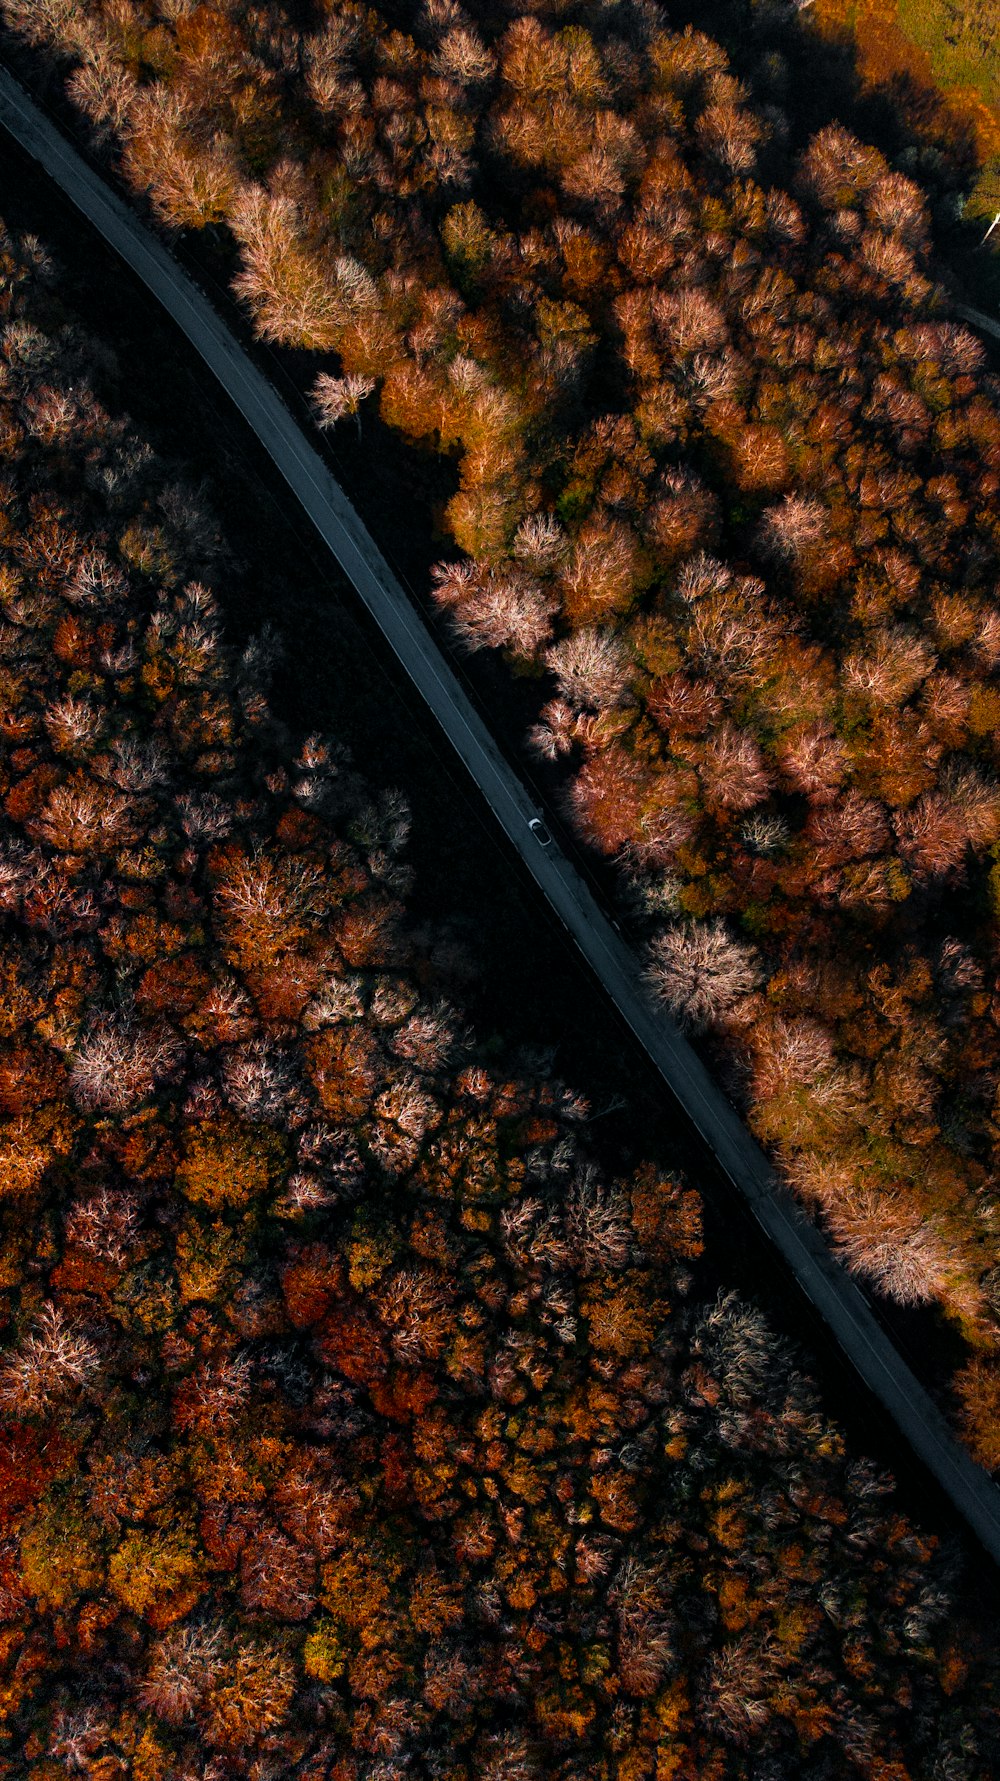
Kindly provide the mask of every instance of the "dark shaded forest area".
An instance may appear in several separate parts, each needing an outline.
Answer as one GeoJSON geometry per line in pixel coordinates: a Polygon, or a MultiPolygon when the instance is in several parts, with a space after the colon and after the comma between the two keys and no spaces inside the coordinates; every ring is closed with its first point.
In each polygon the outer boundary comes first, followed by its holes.
{"type": "Polygon", "coordinates": [[[692,1288],[703,1236],[696,1186],[647,1163],[621,1178],[601,1166],[588,1142],[585,1105],[541,1066],[483,1051],[439,986],[449,975],[440,936],[409,921],[406,804],[364,783],[339,738],[291,735],[269,712],[266,648],[229,643],[209,583],[232,574],[216,524],[174,466],[95,396],[90,373],[105,349],[81,332],[36,238],[2,239],[0,626],[0,1024],[4,1346],[0,1367],[0,1706],[3,1773],[36,1781],[296,1776],[305,1781],[387,1781],[411,1773],[443,1778],[748,1777],[989,1777],[998,1752],[995,1624],[934,1540],[901,1515],[889,1482],[824,1417],[799,1359],[736,1294],[703,1301],[692,1288]]]}
{"type": "Polygon", "coordinates": [[[952,319],[935,271],[922,189],[842,125],[828,125],[793,155],[779,51],[762,56],[750,91],[716,42],[648,5],[462,9],[440,0],[423,9],[146,4],[28,6],[6,0],[5,18],[27,41],[67,59],[67,94],[162,220],[237,245],[236,288],[263,339],[327,357],[313,390],[321,424],[359,423],[373,401],[391,427],[453,460],[459,480],[442,522],[458,550],[437,571],[436,599],[464,646],[498,650],[537,693],[532,746],[561,770],[565,802],[581,837],[618,864],[622,897],[664,1003],[709,1043],[759,1135],[861,1277],[903,1304],[942,1304],[973,1351],[957,1385],[973,1450],[989,1466],[1000,1457],[996,1223],[998,719],[997,520],[1000,406],[978,342],[952,319]]]}

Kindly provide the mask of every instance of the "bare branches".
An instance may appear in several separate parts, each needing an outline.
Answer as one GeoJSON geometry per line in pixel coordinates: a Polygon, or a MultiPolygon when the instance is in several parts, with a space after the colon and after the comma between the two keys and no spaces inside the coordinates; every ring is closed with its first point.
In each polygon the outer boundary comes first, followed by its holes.
{"type": "Polygon", "coordinates": [[[0,1364],[0,1398],[10,1414],[44,1417],[95,1382],[100,1365],[100,1351],[83,1333],[70,1327],[60,1310],[50,1303],[44,1306],[34,1332],[23,1339],[13,1353],[0,1364]]]}
{"type": "Polygon", "coordinates": [[[120,1112],[147,1098],[177,1064],[181,1050],[177,1037],[165,1030],[157,1033],[141,1027],[132,1019],[99,1016],[78,1046],[71,1064],[71,1082],[78,1104],[87,1111],[120,1112]]]}
{"type": "Polygon", "coordinates": [[[646,980],[680,1021],[697,1029],[720,1025],[749,997],[760,982],[761,971],[750,949],[730,936],[723,922],[676,926],[656,936],[651,946],[646,980]]]}

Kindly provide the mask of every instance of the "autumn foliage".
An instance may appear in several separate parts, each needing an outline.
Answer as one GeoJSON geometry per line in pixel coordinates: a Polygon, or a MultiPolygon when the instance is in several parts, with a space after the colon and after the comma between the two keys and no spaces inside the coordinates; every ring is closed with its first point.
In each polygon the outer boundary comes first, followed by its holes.
{"type": "MultiPolygon", "coordinates": [[[[995,1192],[1000,1051],[996,1040],[1000,691],[999,398],[978,342],[951,318],[933,267],[928,209],[915,181],[835,122],[792,159],[780,105],[759,102],[703,31],[673,29],[656,5],[497,8],[433,0],[401,29],[395,13],[329,0],[304,22],[283,8],[106,3],[60,11],[5,1],[7,22],[66,67],[68,94],[166,224],[225,223],[240,260],[234,287],[265,339],[323,355],[314,393],[318,422],[332,426],[372,404],[409,439],[454,458],[458,482],[444,517],[457,550],[434,570],[434,598],[463,647],[499,649],[540,684],[531,746],[556,767],[580,837],[615,860],[652,987],[679,1018],[706,1035],[757,1132],[852,1267],[876,1289],[906,1304],[942,1304],[990,1370],[1000,1301],[995,1192]]],[[[40,820],[53,847],[85,853],[97,819],[82,779],[49,794],[40,820]]],[[[351,1094],[366,1070],[361,1057],[329,1063],[329,1095],[351,1094]]],[[[68,660],[86,644],[64,626],[68,660]]],[[[127,821],[107,799],[100,822],[127,821]]]]}
{"type": "Polygon", "coordinates": [[[826,40],[848,47],[864,92],[893,100],[918,143],[929,146],[933,157],[963,163],[964,185],[971,186],[962,209],[996,247],[995,219],[1000,208],[1000,48],[993,0],[865,0],[850,6],[843,0],[820,0],[808,22],[826,40]]]}
{"type": "Polygon", "coordinates": [[[406,820],[399,798],[368,793],[336,741],[287,738],[268,714],[259,651],[234,651],[158,459],[87,385],[87,343],[65,323],[37,242],[0,242],[2,483],[0,933],[0,1220],[0,1759],[10,1777],[338,1781],[656,1778],[989,1776],[998,1749],[992,1627],[972,1624],[950,1561],[900,1513],[890,1481],[846,1446],[791,1353],[753,1306],[701,1287],[698,1195],[665,1167],[608,1174],[587,1147],[587,1105],[542,1070],[483,1053],[434,990],[433,951],[410,930],[401,897],[406,820]]]}

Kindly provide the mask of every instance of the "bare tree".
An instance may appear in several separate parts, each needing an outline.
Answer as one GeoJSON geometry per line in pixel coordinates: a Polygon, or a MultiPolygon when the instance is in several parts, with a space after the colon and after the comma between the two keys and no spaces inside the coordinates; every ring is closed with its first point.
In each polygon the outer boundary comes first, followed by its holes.
{"type": "Polygon", "coordinates": [[[932,671],[935,661],[934,652],[925,638],[899,627],[880,630],[872,646],[863,654],[854,652],[844,660],[842,672],[847,687],[873,703],[895,708],[905,702],[932,671]]]}
{"type": "Polygon", "coordinates": [[[847,773],[847,762],[842,744],[826,726],[816,725],[800,731],[783,744],[778,753],[778,761],[782,776],[793,789],[805,793],[813,803],[827,803],[833,800],[847,773]]]}
{"type": "Polygon", "coordinates": [[[604,1182],[594,1164],[587,1164],[581,1170],[571,1188],[567,1205],[566,1228],[576,1263],[584,1273],[599,1273],[625,1267],[633,1251],[633,1235],[628,1200],[617,1185],[604,1182]]]}
{"type": "Polygon", "coordinates": [[[534,574],[541,575],[556,569],[565,556],[569,543],[566,533],[555,516],[547,513],[535,513],[520,521],[513,543],[513,555],[534,574]]]}
{"type": "Polygon", "coordinates": [[[759,986],[762,972],[751,949],[733,938],[721,919],[702,923],[678,925],[656,936],[651,944],[646,980],[682,1023],[698,1029],[724,1023],[728,1015],[759,986]]]}
{"type": "Polygon", "coordinates": [[[316,380],[311,391],[311,399],[316,410],[319,425],[324,428],[332,427],[348,415],[355,415],[359,439],[361,435],[361,405],[376,387],[376,379],[353,374],[337,377],[322,373],[316,380]]]}
{"type": "Polygon", "coordinates": [[[248,1539],[241,1555],[241,1596],[247,1606],[286,1621],[298,1622],[307,1618],[316,1604],[316,1566],[312,1555],[272,1523],[266,1523],[248,1539]]]}
{"type": "Polygon", "coordinates": [[[88,1776],[93,1775],[98,1765],[95,1760],[101,1747],[111,1736],[111,1727],[92,1706],[75,1710],[61,1709],[55,1714],[49,1735],[48,1754],[62,1764],[72,1773],[88,1776]]]}
{"type": "Polygon", "coordinates": [[[861,1189],[829,1208],[827,1216],[837,1247],[851,1269],[870,1281],[878,1290],[902,1304],[915,1305],[942,1299],[972,1316],[980,1309],[979,1294],[962,1275],[966,1272],[963,1261],[935,1222],[924,1219],[919,1207],[897,1194],[874,1188],[861,1189]]]}
{"type": "Polygon", "coordinates": [[[186,1624],[171,1629],[153,1648],[150,1666],[139,1692],[141,1704],[170,1725],[181,1725],[198,1712],[208,1691],[219,1675],[223,1661],[222,1629],[217,1626],[186,1624]]]}
{"type": "Polygon", "coordinates": [[[77,1103],[84,1109],[105,1112],[121,1112],[148,1097],[156,1086],[175,1066],[182,1051],[177,1037],[164,1029],[157,1033],[141,1027],[132,1018],[101,1016],[78,1044],[71,1066],[70,1077],[77,1103]]]}
{"type": "Polygon", "coordinates": [[[721,348],[727,343],[729,332],[724,312],[705,292],[697,288],[657,292],[653,299],[652,312],[664,343],[673,353],[684,354],[721,348]]]}
{"type": "Polygon", "coordinates": [[[622,1682],[627,1693],[643,1698],[655,1693],[676,1656],[676,1634],[669,1608],[669,1571],[665,1561],[631,1555],[622,1565],[608,1593],[618,1621],[619,1658],[622,1682]]]}
{"type": "Polygon", "coordinates": [[[67,1245],[79,1249],[115,1266],[120,1266],[136,1243],[139,1233],[139,1204],[136,1195],[130,1190],[103,1185],[87,1197],[75,1200],[66,1215],[65,1232],[67,1245]]]}
{"type": "Polygon", "coordinates": [[[460,641],[468,648],[505,647],[531,660],[552,635],[552,619],[559,603],[553,592],[516,565],[498,571],[469,562],[436,565],[434,572],[434,599],[450,611],[452,624],[460,641]]]}
{"type": "Polygon", "coordinates": [[[44,714],[45,725],[55,752],[74,758],[83,758],[93,751],[106,721],[103,711],[84,697],[68,694],[47,707],[44,714]]]}
{"type": "Polygon", "coordinates": [[[95,1345],[80,1332],[71,1328],[60,1310],[49,1302],[43,1309],[34,1332],[26,1337],[0,1368],[0,1400],[13,1414],[44,1415],[93,1381],[99,1369],[100,1355],[95,1345]]]}
{"type": "Polygon", "coordinates": [[[174,1421],[179,1429],[208,1432],[215,1428],[225,1428],[231,1425],[250,1400],[253,1381],[252,1368],[247,1356],[230,1356],[202,1362],[193,1374],[181,1382],[174,1394],[174,1421]]]}
{"type": "Polygon", "coordinates": [[[804,190],[825,208],[831,210],[854,205],[889,172],[888,164],[877,150],[861,142],[839,123],[824,128],[812,138],[800,163],[799,180],[804,190]]]}
{"type": "Polygon", "coordinates": [[[135,813],[130,799],[104,786],[75,775],[72,779],[52,788],[40,815],[28,825],[52,847],[69,854],[112,851],[135,836],[135,813]]]}
{"type": "Polygon", "coordinates": [[[238,1112],[255,1120],[269,1120],[288,1114],[293,1082],[292,1061],[286,1049],[280,1049],[264,1039],[254,1039],[232,1049],[223,1059],[222,1076],[227,1101],[238,1112]]]}
{"type": "Polygon", "coordinates": [[[629,670],[625,647],[619,638],[609,630],[586,627],[548,649],[545,654],[546,664],[556,676],[564,698],[577,708],[586,707],[601,711],[618,703],[629,684],[629,670]]]}
{"type": "Polygon", "coordinates": [[[779,558],[796,558],[819,544],[826,535],[829,514],[823,503],[813,496],[792,493],[785,496],[780,502],[766,510],[762,518],[761,538],[764,548],[779,558]]]}
{"type": "Polygon", "coordinates": [[[727,1645],[713,1657],[709,1670],[708,1711],[710,1717],[716,1719],[729,1737],[739,1744],[746,1743],[765,1728],[772,1716],[771,1697],[781,1671],[780,1651],[769,1633],[751,1632],[727,1645]]]}
{"type": "Polygon", "coordinates": [[[474,31],[465,25],[456,25],[443,36],[438,48],[436,60],[438,69],[449,78],[464,86],[476,86],[489,79],[494,71],[495,57],[474,31]]]}
{"type": "Polygon", "coordinates": [[[724,722],[706,743],[700,774],[707,801],[710,805],[738,811],[748,810],[765,800],[771,789],[771,777],[765,765],[758,744],[749,731],[724,722]]]}

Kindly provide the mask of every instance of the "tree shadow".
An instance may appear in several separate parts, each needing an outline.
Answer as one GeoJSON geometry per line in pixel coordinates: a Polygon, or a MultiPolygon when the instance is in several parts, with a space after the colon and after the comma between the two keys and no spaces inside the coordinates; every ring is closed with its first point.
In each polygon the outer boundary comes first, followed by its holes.
{"type": "Polygon", "coordinates": [[[674,26],[688,25],[717,37],[727,50],[735,72],[747,82],[759,103],[779,105],[788,124],[788,138],[764,157],[763,172],[781,178],[781,163],[804,146],[816,131],[837,122],[880,149],[892,162],[926,189],[932,210],[937,273],[946,287],[970,301],[988,305],[1000,299],[1000,254],[981,253],[982,224],[961,214],[965,198],[984,162],[971,119],[914,67],[886,65],[884,76],[874,83],[861,70],[857,43],[849,29],[822,34],[810,21],[807,8],[799,18],[787,8],[755,6],[751,0],[708,0],[707,5],[685,0],[670,9],[674,26]]]}

